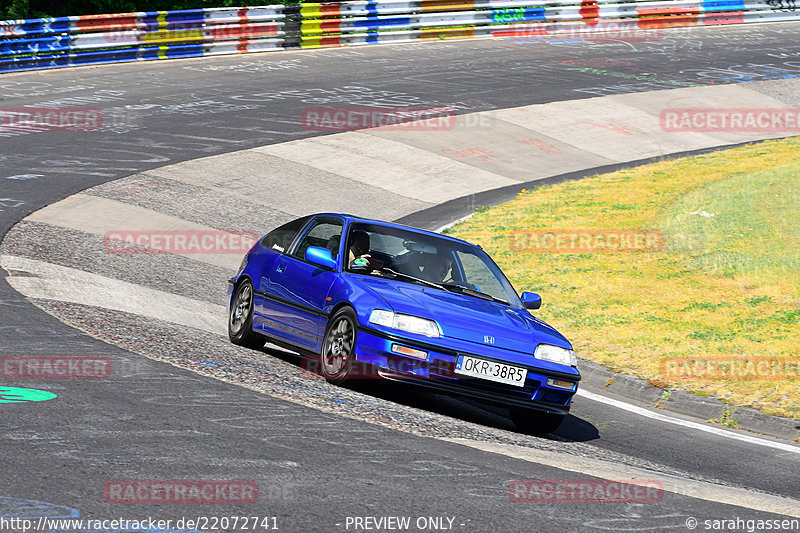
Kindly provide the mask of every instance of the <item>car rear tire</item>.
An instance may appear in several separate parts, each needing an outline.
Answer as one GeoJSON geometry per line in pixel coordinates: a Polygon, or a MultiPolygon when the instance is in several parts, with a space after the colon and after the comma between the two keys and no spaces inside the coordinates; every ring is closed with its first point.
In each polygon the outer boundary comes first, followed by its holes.
{"type": "Polygon", "coordinates": [[[355,363],[355,351],[357,332],[357,318],[352,308],[344,307],[337,311],[329,321],[326,330],[320,355],[320,370],[323,377],[331,383],[342,383],[350,377],[355,363]]]}
{"type": "Polygon", "coordinates": [[[528,409],[522,408],[510,408],[510,412],[511,418],[517,429],[523,433],[540,436],[551,433],[557,429],[566,416],[528,409]]]}
{"type": "Polygon", "coordinates": [[[264,337],[252,330],[253,311],[254,311],[253,285],[249,280],[245,280],[238,286],[230,307],[228,325],[228,332],[230,341],[235,344],[246,347],[255,349],[259,349],[263,347],[266,341],[264,337]]]}

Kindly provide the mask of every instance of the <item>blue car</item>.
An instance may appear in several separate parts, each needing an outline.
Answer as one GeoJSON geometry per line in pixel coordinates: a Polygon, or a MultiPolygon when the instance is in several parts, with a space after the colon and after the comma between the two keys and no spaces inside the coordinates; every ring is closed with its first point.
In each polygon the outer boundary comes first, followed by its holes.
{"type": "Polygon", "coordinates": [[[520,298],[500,269],[480,247],[451,237],[396,224],[328,213],[307,216],[285,224],[267,234],[246,254],[236,275],[229,280],[229,338],[235,344],[260,349],[267,341],[306,355],[323,377],[335,383],[366,376],[407,382],[508,407],[513,421],[521,431],[543,435],[556,429],[568,412],[580,378],[572,346],[564,336],[528,311],[540,308],[541,296],[524,291],[520,298]]]}

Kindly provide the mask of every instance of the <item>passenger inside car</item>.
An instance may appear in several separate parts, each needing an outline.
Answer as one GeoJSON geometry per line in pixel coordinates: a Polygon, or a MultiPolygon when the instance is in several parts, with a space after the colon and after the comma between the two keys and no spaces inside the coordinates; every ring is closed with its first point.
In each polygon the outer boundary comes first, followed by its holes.
{"type": "Polygon", "coordinates": [[[437,254],[424,254],[421,277],[427,281],[438,283],[445,281],[449,276],[452,265],[452,259],[446,256],[437,254]]]}

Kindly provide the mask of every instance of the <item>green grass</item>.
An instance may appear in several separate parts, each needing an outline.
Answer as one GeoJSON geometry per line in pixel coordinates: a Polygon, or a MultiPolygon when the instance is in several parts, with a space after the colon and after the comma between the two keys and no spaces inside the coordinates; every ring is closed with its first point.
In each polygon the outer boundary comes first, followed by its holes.
{"type": "Polygon", "coordinates": [[[745,277],[755,282],[772,283],[792,282],[797,290],[800,279],[800,234],[798,230],[798,214],[800,210],[800,174],[796,166],[789,166],[751,174],[739,173],[724,180],[701,187],[684,196],[663,213],[656,222],[656,226],[668,236],[673,250],[684,253],[690,258],[686,265],[689,270],[727,277],[745,277]],[[699,211],[713,216],[692,215],[699,211]]]}

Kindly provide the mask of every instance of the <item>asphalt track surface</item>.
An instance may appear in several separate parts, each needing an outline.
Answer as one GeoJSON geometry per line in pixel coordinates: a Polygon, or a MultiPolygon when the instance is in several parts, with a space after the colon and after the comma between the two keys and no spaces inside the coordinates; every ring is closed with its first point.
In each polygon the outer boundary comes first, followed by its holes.
{"type": "MultiPolygon", "coordinates": [[[[667,492],[660,502],[639,504],[551,504],[510,502],[507,486],[514,479],[584,479],[592,474],[570,472],[569,456],[599,460],[681,480],[692,480],[800,500],[800,454],[732,440],[658,422],[579,397],[568,420],[556,434],[544,440],[517,434],[500,412],[430,394],[410,393],[406,388],[359,385],[355,391],[285,381],[298,397],[318,393],[340,408],[317,409],[188,372],[105,343],[68,326],[34,306],[3,282],[0,286],[0,352],[4,355],[104,355],[120,370],[106,380],[2,382],[4,386],[22,386],[53,391],[60,398],[41,403],[1,404],[3,465],[0,486],[0,516],[52,514],[96,519],[153,517],[164,519],[198,516],[275,516],[281,531],[346,531],[347,517],[390,516],[451,517],[456,531],[525,531],[558,528],[569,531],[624,530],[682,531],[689,516],[702,519],[767,519],[781,515],[667,492]],[[246,505],[113,505],[102,498],[106,481],[125,480],[240,479],[257,481],[261,490],[258,503],[246,505]],[[467,438],[562,453],[563,465],[545,465],[469,447],[441,438],[467,438]]],[[[99,132],[28,132],[0,137],[0,233],[4,234],[30,212],[92,186],[179,161],[319,134],[304,130],[298,117],[307,105],[373,105],[387,99],[414,107],[458,103],[470,111],[658,89],[755,81],[800,75],[799,25],[791,23],[745,27],[675,30],[652,42],[548,42],[506,39],[324,50],[95,67],[0,76],[0,107],[47,106],[71,97],[69,106],[102,108],[107,122],[99,132]]],[[[172,355],[187,346],[220,354],[219,339],[111,313],[100,337],[117,330],[120,345],[144,339],[172,355]]],[[[270,357],[298,370],[293,356],[269,349],[250,357],[270,357]]],[[[51,305],[80,326],[82,311],[51,305]]]]}

